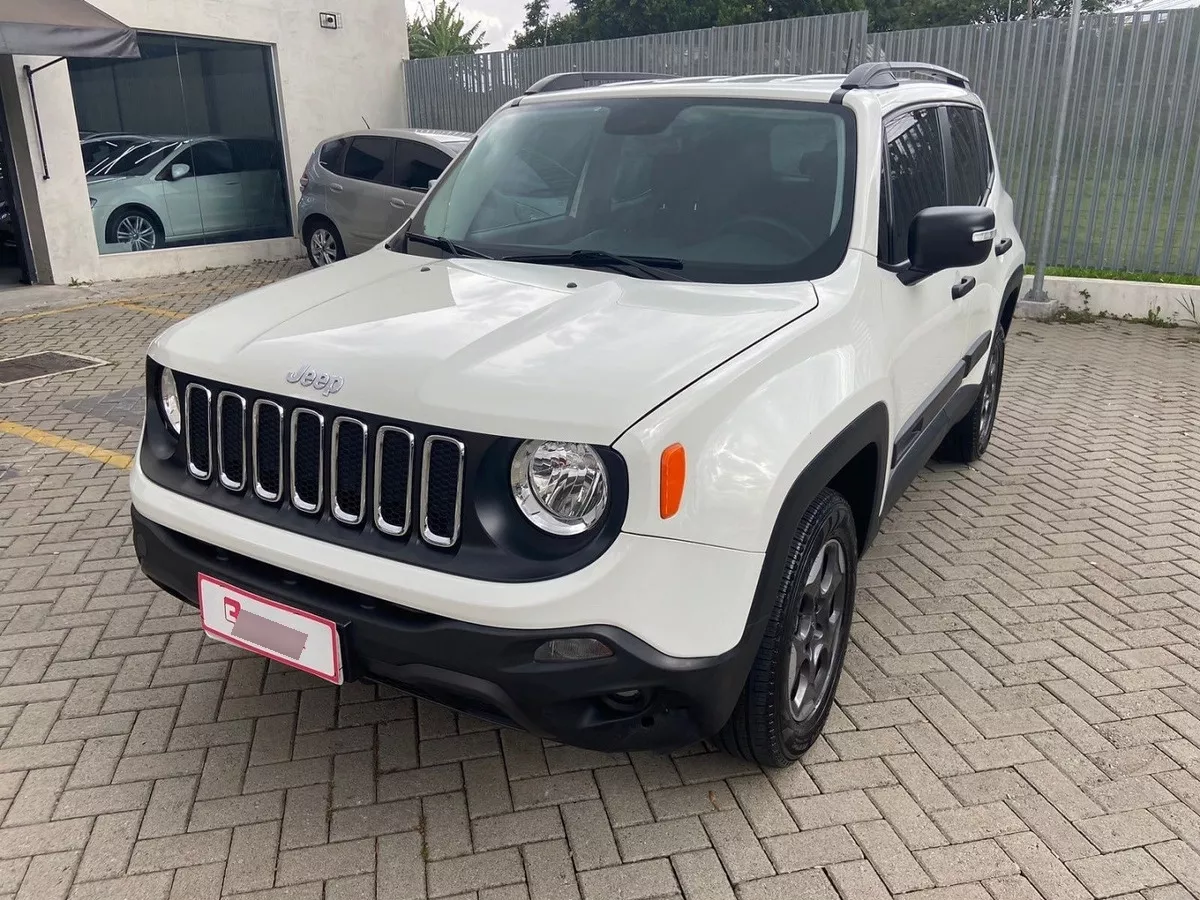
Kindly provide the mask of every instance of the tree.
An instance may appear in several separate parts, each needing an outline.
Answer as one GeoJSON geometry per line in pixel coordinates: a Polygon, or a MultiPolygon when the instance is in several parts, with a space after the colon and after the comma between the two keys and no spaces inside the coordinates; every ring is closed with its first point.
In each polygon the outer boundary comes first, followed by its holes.
{"type": "MultiPolygon", "coordinates": [[[[1033,17],[1066,17],[1070,12],[1072,0],[1029,0],[936,0],[867,0],[871,32],[948,26],[1027,19],[1032,6],[1033,17]]],[[[1083,12],[1102,12],[1112,7],[1111,0],[1082,0],[1083,12]]]]}
{"type": "Polygon", "coordinates": [[[522,31],[515,33],[511,46],[516,49],[571,43],[579,40],[578,16],[572,12],[549,16],[548,0],[529,0],[525,8],[526,12],[522,31]]]}
{"type": "Polygon", "coordinates": [[[477,22],[468,28],[456,2],[452,3],[447,0],[437,0],[432,15],[428,15],[421,9],[408,25],[410,57],[414,59],[474,54],[483,48],[486,43],[481,23],[477,22]]]}

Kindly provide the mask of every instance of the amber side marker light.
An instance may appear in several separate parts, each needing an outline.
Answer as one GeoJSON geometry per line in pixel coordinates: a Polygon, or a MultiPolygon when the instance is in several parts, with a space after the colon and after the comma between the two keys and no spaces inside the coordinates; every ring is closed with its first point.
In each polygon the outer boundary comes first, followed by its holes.
{"type": "Polygon", "coordinates": [[[666,448],[662,454],[660,464],[660,515],[663,520],[673,517],[680,508],[686,477],[686,455],[683,445],[676,443],[666,448]]]}

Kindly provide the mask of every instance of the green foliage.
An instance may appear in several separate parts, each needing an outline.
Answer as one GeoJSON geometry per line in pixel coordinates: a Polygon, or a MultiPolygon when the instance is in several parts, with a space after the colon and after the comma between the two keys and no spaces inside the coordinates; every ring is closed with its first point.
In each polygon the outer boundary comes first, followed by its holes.
{"type": "Polygon", "coordinates": [[[452,3],[447,0],[437,0],[431,15],[420,9],[408,24],[410,57],[414,59],[473,54],[481,49],[486,43],[481,23],[477,22],[468,28],[456,2],[452,3]]]}
{"type": "MultiPolygon", "coordinates": [[[[517,48],[588,41],[844,12],[867,9],[872,32],[990,22],[1028,17],[1031,0],[926,0],[571,0],[571,12],[549,16],[547,0],[528,0],[523,30],[517,34],[512,45],[517,48]]],[[[1032,0],[1034,17],[1068,15],[1072,0],[1032,0]]],[[[1083,0],[1084,12],[1102,11],[1112,6],[1112,0],[1083,0]]]]}
{"type": "MultiPolygon", "coordinates": [[[[1187,274],[1153,273],[1108,270],[1082,267],[1057,267],[1047,266],[1046,275],[1073,278],[1157,283],[1164,284],[1200,285],[1200,276],[1187,274]]],[[[1026,274],[1033,275],[1036,268],[1032,263],[1026,266],[1026,274]]]]}

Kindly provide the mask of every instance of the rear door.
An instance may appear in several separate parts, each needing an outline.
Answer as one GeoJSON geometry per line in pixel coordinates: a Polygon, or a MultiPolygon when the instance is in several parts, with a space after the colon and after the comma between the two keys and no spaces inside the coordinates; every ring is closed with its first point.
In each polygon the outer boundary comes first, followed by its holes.
{"type": "MultiPolygon", "coordinates": [[[[944,108],[944,121],[949,137],[949,201],[951,205],[984,206],[996,212],[998,227],[1001,221],[998,191],[992,190],[996,182],[987,127],[983,112],[980,108],[966,105],[952,105],[944,108]]],[[[960,301],[968,345],[988,339],[998,319],[1004,275],[1002,258],[995,251],[1004,249],[1001,243],[1006,237],[998,232],[988,259],[972,273],[977,280],[977,286],[960,301]]]]}
{"type": "Polygon", "coordinates": [[[430,181],[439,177],[451,161],[450,156],[440,149],[418,141],[399,139],[396,147],[394,184],[396,189],[391,204],[393,211],[390,232],[398,229],[422,200],[429,188],[430,181]]]}
{"type": "Polygon", "coordinates": [[[376,135],[359,135],[352,138],[343,161],[342,189],[338,198],[339,214],[333,218],[342,234],[348,254],[359,253],[380,242],[393,230],[388,227],[398,210],[392,203],[396,195],[392,182],[394,173],[395,139],[376,135]]]}

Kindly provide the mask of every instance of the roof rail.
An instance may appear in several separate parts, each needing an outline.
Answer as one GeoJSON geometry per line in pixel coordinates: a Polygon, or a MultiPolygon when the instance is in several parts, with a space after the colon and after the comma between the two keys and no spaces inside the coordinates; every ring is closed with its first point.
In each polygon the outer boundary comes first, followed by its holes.
{"type": "Polygon", "coordinates": [[[577,72],[573,71],[549,75],[537,81],[523,93],[529,95],[597,86],[610,83],[656,80],[674,77],[669,75],[646,73],[587,72],[577,72]]]}
{"type": "Polygon", "coordinates": [[[884,89],[898,86],[900,81],[896,73],[901,72],[922,74],[935,77],[953,86],[969,89],[970,83],[967,77],[959,73],[943,67],[921,62],[873,62],[859,65],[847,77],[842,86],[843,90],[864,89],[884,89]]]}

